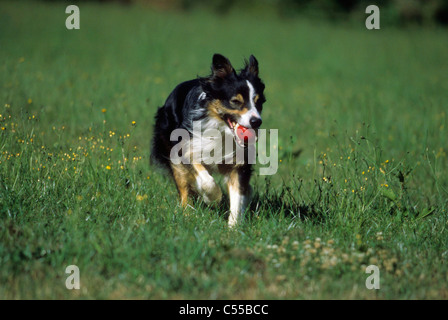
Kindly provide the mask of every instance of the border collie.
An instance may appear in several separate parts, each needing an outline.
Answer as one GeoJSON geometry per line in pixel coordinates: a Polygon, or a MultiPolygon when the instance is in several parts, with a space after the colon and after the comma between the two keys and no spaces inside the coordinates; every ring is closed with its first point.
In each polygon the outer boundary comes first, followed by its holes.
{"type": "Polygon", "coordinates": [[[216,172],[223,175],[227,185],[230,202],[230,213],[228,223],[230,227],[235,226],[249,203],[252,191],[249,183],[252,171],[252,162],[247,161],[249,150],[257,136],[257,130],[262,123],[261,112],[265,101],[264,90],[265,86],[259,76],[258,62],[252,54],[244,67],[237,73],[227,58],[219,54],[214,54],[211,67],[211,75],[184,82],[178,85],[168,97],[164,105],[158,109],[156,116],[152,144],[151,159],[167,168],[174,179],[179,193],[182,206],[187,207],[191,196],[199,194],[207,204],[219,203],[222,198],[222,191],[211,175],[216,172]],[[228,142],[224,154],[216,161],[210,161],[212,150],[222,149],[223,141],[231,141],[231,152],[227,150],[228,142]],[[173,139],[173,132],[181,130],[186,133],[186,139],[173,139]],[[208,129],[219,133],[221,139],[211,138],[206,133],[208,129]],[[183,154],[179,156],[185,161],[174,161],[173,155],[178,156],[180,146],[183,154]],[[238,151],[242,151],[243,158],[238,160],[238,151]],[[194,127],[200,128],[199,133],[194,127]]]}

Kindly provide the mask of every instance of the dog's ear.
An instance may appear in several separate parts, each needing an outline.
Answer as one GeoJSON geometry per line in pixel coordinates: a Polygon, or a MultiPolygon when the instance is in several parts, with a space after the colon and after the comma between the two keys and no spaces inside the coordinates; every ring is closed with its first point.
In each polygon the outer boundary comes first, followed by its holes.
{"type": "Polygon", "coordinates": [[[251,55],[249,59],[249,63],[247,65],[246,63],[249,72],[253,74],[254,76],[258,77],[258,62],[256,58],[252,55],[251,55]]]}
{"type": "Polygon", "coordinates": [[[253,73],[256,76],[258,76],[259,72],[258,62],[256,58],[252,55],[251,54],[249,61],[249,72],[253,73]]]}
{"type": "Polygon", "coordinates": [[[227,58],[220,54],[214,54],[211,68],[213,77],[223,79],[230,75],[230,74],[235,73],[235,71],[230,62],[227,58]]]}
{"type": "Polygon", "coordinates": [[[241,70],[241,75],[247,77],[250,75],[257,77],[258,77],[258,62],[256,58],[252,55],[251,55],[248,62],[246,59],[246,65],[245,65],[243,70],[241,70]]]}

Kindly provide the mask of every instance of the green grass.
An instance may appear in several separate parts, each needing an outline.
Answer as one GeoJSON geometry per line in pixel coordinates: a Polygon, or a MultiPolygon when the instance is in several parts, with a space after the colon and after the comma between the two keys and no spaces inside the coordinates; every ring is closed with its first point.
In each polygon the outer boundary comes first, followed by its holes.
{"type": "Polygon", "coordinates": [[[446,29],[392,29],[383,24],[380,31],[366,31],[363,18],[358,24],[337,25],[307,20],[282,20],[266,13],[254,15],[235,12],[223,17],[200,11],[185,13],[159,11],[148,8],[81,4],[81,30],[69,31],[65,28],[65,6],[33,2],[0,2],[0,297],[8,299],[99,299],[145,298],[154,299],[409,299],[448,299],[448,191],[447,131],[448,71],[446,29]],[[258,58],[268,97],[263,114],[263,127],[279,129],[279,172],[271,177],[254,176],[253,183],[257,193],[243,223],[235,230],[228,230],[226,221],[227,203],[211,209],[199,201],[188,215],[179,208],[176,188],[163,172],[149,166],[149,144],[154,113],[177,83],[208,73],[212,54],[218,52],[228,56],[237,69],[251,53],[258,58]],[[366,267],[371,264],[379,266],[381,274],[381,290],[365,289],[366,267]],[[78,265],[81,275],[81,290],[66,290],[66,266],[78,265]]]}

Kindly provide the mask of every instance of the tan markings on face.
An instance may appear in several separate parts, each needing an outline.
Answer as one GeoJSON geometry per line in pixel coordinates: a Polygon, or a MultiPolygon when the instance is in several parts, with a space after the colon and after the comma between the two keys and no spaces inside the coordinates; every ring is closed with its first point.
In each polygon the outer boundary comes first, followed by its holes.
{"type": "Polygon", "coordinates": [[[259,95],[257,94],[254,98],[254,103],[258,103],[257,102],[259,99],[259,95]]]}
{"type": "Polygon", "coordinates": [[[230,101],[235,107],[237,107],[241,108],[244,104],[244,99],[242,95],[241,94],[237,94],[237,95],[231,98],[230,101]]]}
{"type": "Polygon", "coordinates": [[[242,110],[231,109],[224,106],[220,100],[216,99],[211,101],[208,105],[209,114],[210,116],[221,120],[223,115],[231,115],[235,117],[240,117],[246,113],[247,109],[245,108],[242,110]]]}

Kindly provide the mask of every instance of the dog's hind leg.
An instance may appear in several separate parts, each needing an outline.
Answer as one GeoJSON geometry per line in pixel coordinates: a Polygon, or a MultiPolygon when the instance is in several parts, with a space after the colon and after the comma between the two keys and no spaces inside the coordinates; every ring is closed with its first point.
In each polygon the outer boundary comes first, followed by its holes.
{"type": "Polygon", "coordinates": [[[181,164],[177,165],[171,163],[171,167],[174,179],[181,199],[181,203],[182,207],[186,207],[188,204],[188,196],[190,192],[190,185],[188,175],[190,174],[188,170],[181,164]]]}

